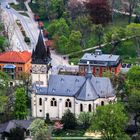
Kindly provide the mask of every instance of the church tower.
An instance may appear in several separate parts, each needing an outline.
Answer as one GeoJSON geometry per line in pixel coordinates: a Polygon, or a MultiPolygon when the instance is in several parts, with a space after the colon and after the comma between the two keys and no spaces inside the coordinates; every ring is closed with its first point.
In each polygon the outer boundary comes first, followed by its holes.
{"type": "Polygon", "coordinates": [[[51,56],[49,48],[44,45],[44,42],[41,31],[40,31],[37,44],[35,48],[34,50],[33,48],[32,57],[32,84],[35,83],[40,85],[41,86],[45,86],[47,85],[48,77],[48,72],[51,65],[51,56]]]}

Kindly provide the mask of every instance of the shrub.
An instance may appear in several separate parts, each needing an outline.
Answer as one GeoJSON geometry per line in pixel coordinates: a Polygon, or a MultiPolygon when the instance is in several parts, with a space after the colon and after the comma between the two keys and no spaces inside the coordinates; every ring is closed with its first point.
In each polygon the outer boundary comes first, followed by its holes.
{"type": "Polygon", "coordinates": [[[73,113],[72,114],[70,110],[67,110],[64,114],[64,116],[62,116],[62,120],[61,120],[63,124],[63,128],[66,129],[75,129],[76,125],[77,125],[77,121],[75,115],[73,113]]]}
{"type": "Polygon", "coordinates": [[[29,37],[25,37],[24,40],[25,42],[30,43],[30,38],[29,37]]]}

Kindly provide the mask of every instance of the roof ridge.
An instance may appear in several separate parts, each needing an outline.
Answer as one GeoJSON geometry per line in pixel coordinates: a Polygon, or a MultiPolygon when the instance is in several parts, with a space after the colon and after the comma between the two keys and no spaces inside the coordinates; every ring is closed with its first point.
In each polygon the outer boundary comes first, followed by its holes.
{"type": "Polygon", "coordinates": [[[21,57],[22,61],[26,62],[24,58],[22,56],[23,53],[25,52],[16,52],[16,53],[19,57],[20,59],[21,57]],[[22,54],[21,54],[21,53],[22,53],[22,54]]]}

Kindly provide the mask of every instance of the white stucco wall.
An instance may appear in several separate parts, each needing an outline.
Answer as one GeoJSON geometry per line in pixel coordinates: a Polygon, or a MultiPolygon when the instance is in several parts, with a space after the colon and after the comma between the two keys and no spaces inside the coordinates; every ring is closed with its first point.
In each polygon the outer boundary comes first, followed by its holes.
{"type": "Polygon", "coordinates": [[[38,95],[32,94],[32,116],[35,117],[41,117],[45,118],[46,117],[46,113],[49,113],[50,118],[53,119],[58,118],[62,118],[63,115],[67,109],[68,109],[78,117],[79,114],[81,113],[80,108],[80,104],[84,105],[83,106],[83,112],[88,112],[89,110],[89,104],[91,104],[91,108],[92,112],[95,111],[97,106],[100,106],[102,101],[103,101],[105,106],[107,104],[111,101],[113,102],[115,99],[115,97],[107,98],[100,98],[94,101],[82,101],[74,99],[74,97],[57,96],[42,95],[38,95]],[[72,106],[70,108],[66,107],[65,108],[65,103],[67,99],[70,99],[72,106]],[[55,98],[57,102],[57,106],[51,106],[51,102],[52,98],[55,98]],[[42,100],[42,105],[39,105],[39,98],[43,99],[42,100]]]}

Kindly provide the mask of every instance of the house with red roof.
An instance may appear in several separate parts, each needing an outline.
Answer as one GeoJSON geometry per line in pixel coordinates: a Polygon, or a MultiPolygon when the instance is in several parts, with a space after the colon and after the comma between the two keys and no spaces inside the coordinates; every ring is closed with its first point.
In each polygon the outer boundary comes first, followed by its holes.
{"type": "Polygon", "coordinates": [[[10,75],[12,79],[18,79],[18,78],[20,74],[25,72],[26,73],[30,73],[31,65],[31,53],[27,51],[20,52],[12,51],[6,51],[8,52],[0,53],[0,70],[5,72],[9,74],[10,75]]]}

